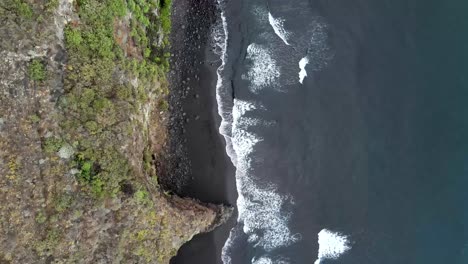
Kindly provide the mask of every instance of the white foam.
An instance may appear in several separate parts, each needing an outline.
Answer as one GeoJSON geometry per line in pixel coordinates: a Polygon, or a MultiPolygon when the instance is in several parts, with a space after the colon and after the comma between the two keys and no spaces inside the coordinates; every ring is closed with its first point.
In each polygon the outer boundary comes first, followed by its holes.
{"type": "Polygon", "coordinates": [[[304,56],[299,62],[299,66],[300,70],[299,75],[299,81],[302,85],[304,79],[307,75],[307,73],[305,69],[305,67],[309,62],[309,60],[307,56],[304,56]]]}
{"type": "Polygon", "coordinates": [[[266,124],[262,121],[251,117],[244,116],[253,110],[260,109],[265,109],[262,105],[235,99],[233,111],[232,139],[234,149],[238,158],[237,163],[236,181],[239,196],[237,202],[238,209],[239,213],[238,220],[243,223],[243,231],[248,237],[249,242],[261,247],[267,251],[287,245],[298,240],[299,237],[292,235],[287,225],[290,215],[282,211],[283,204],[291,199],[287,196],[278,193],[274,185],[260,186],[253,176],[251,171],[255,145],[264,140],[248,130],[253,126],[266,124]]]}
{"type": "Polygon", "coordinates": [[[237,162],[237,158],[234,151],[231,140],[232,109],[225,103],[223,97],[227,92],[226,85],[224,81],[223,75],[227,58],[228,32],[228,28],[226,18],[224,11],[224,0],[217,0],[220,13],[221,21],[213,27],[212,36],[215,48],[215,53],[220,56],[221,64],[217,70],[216,97],[217,101],[218,113],[221,118],[221,123],[219,129],[220,134],[224,137],[226,144],[226,152],[235,166],[237,162]]]}
{"type": "Polygon", "coordinates": [[[263,256],[259,258],[253,258],[251,262],[253,264],[289,264],[290,262],[284,259],[273,259],[269,257],[265,256],[263,256]]]}
{"type": "MultiPolygon", "coordinates": [[[[266,111],[265,107],[258,103],[234,99],[232,131],[232,144],[237,158],[236,171],[236,183],[238,194],[237,206],[238,210],[238,221],[242,228],[243,233],[247,236],[248,242],[254,244],[255,247],[259,247],[268,252],[280,247],[286,246],[298,240],[299,236],[292,234],[287,225],[290,217],[289,213],[283,211],[284,205],[292,200],[289,196],[278,193],[276,187],[272,184],[265,186],[257,181],[252,170],[255,154],[256,145],[262,143],[264,139],[251,131],[254,126],[267,126],[272,124],[259,119],[255,117],[255,111],[266,111]]],[[[231,258],[229,252],[233,242],[239,234],[232,230],[231,233],[223,248],[222,257],[224,263],[227,264],[231,263],[231,258]]],[[[252,262],[257,264],[268,263],[287,263],[278,261],[270,262],[264,262],[270,260],[264,257],[252,262]]]]}
{"type": "MultiPolygon", "coordinates": [[[[251,167],[255,161],[255,146],[263,142],[263,138],[252,132],[252,127],[274,125],[274,122],[268,122],[258,118],[255,115],[257,111],[266,111],[265,107],[259,103],[232,98],[229,89],[230,82],[224,80],[224,76],[229,79],[229,69],[225,69],[227,58],[228,31],[224,9],[224,0],[218,0],[218,6],[221,12],[221,23],[214,27],[212,34],[216,47],[215,52],[220,56],[221,64],[217,71],[218,78],[216,88],[216,95],[218,107],[218,113],[222,119],[219,131],[224,137],[226,141],[226,150],[236,168],[236,182],[238,194],[237,206],[239,211],[238,220],[238,226],[232,229],[229,237],[222,250],[222,259],[225,264],[231,263],[231,251],[237,238],[247,236],[248,241],[268,251],[284,246],[297,241],[299,237],[291,233],[287,225],[290,215],[282,210],[285,204],[292,201],[289,196],[279,194],[275,186],[271,184],[266,186],[257,182],[251,167]]],[[[245,77],[252,81],[250,89],[257,91],[266,87],[273,87],[280,75],[279,70],[267,49],[261,45],[251,44],[247,50],[247,58],[252,61],[252,66],[245,77]]]]}
{"type": "Polygon", "coordinates": [[[262,45],[251,43],[247,48],[247,54],[246,58],[251,60],[252,64],[247,73],[247,76],[242,76],[246,79],[248,79],[251,83],[250,87],[252,92],[258,92],[264,88],[269,87],[273,87],[277,85],[277,81],[280,76],[280,69],[277,65],[270,52],[267,48],[262,45]]]}
{"type": "Polygon", "coordinates": [[[331,231],[327,229],[322,229],[318,234],[318,242],[319,246],[318,255],[318,259],[313,264],[320,264],[323,260],[328,259],[336,259],[351,248],[350,244],[348,240],[348,237],[339,233],[331,231]]]}
{"type": "Polygon", "coordinates": [[[254,264],[273,264],[273,261],[270,259],[266,257],[262,257],[258,259],[252,259],[251,263],[254,264]]]}
{"type": "Polygon", "coordinates": [[[274,18],[269,11],[268,16],[269,22],[273,29],[276,34],[277,35],[281,38],[286,45],[291,45],[288,43],[288,39],[290,35],[290,33],[284,29],[284,20],[279,18],[274,18]]]}

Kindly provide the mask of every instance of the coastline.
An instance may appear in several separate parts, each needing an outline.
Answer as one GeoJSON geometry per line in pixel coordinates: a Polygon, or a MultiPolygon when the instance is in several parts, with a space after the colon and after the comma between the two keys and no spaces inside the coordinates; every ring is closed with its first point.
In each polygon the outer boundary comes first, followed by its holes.
{"type": "MultiPolygon", "coordinates": [[[[191,197],[206,203],[221,203],[234,206],[237,198],[237,194],[235,186],[235,169],[226,153],[224,138],[217,132],[221,121],[217,112],[216,91],[216,71],[219,64],[219,57],[212,52],[210,42],[210,29],[217,19],[216,6],[216,1],[210,0],[205,0],[195,4],[187,0],[173,2],[171,42],[172,44],[171,71],[169,75],[170,85],[170,105],[174,107],[172,111],[170,132],[174,139],[170,147],[174,153],[179,152],[178,161],[171,164],[177,164],[177,169],[168,170],[177,172],[177,177],[167,177],[177,181],[168,183],[181,197],[191,197]]],[[[236,221],[234,216],[228,222],[208,233],[197,235],[190,241],[182,246],[177,255],[170,261],[174,264],[185,263],[221,263],[221,251],[232,227],[236,221]]]]}

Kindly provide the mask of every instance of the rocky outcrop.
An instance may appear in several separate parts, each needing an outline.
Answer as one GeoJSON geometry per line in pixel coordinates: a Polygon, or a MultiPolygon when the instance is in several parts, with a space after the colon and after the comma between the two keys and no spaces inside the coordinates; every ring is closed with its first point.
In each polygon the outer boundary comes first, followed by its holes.
{"type": "MultiPolygon", "coordinates": [[[[203,204],[195,200],[171,195],[160,188],[154,166],[168,137],[165,127],[165,111],[160,106],[165,94],[160,92],[165,84],[164,75],[159,73],[159,78],[146,82],[123,67],[127,54],[123,53],[122,62],[115,62],[111,71],[112,85],[98,82],[102,76],[95,76],[84,82],[85,66],[67,46],[63,33],[72,24],[76,32],[88,22],[76,13],[77,4],[71,0],[51,1],[26,1],[6,0],[0,3],[0,220],[0,263],[168,263],[180,246],[198,233],[210,231],[231,215],[232,209],[224,206],[203,204]],[[127,87],[131,94],[124,98],[116,87],[127,87]],[[93,94],[91,101],[84,105],[83,100],[84,94],[93,94]],[[93,90],[96,86],[110,92],[102,95],[93,90]],[[147,95],[143,98],[137,91],[147,95]],[[78,96],[81,101],[73,101],[78,96]]],[[[126,1],[109,1],[100,2],[98,8],[106,8],[106,3],[123,3],[126,9],[126,1]]],[[[92,62],[99,64],[99,58],[91,54],[92,62]]],[[[132,52],[139,49],[134,42],[132,52]]],[[[142,61],[145,56],[141,55],[137,59],[142,61]]],[[[86,72],[96,70],[91,67],[86,72]]],[[[132,16],[127,12],[126,19],[132,16]]]]}

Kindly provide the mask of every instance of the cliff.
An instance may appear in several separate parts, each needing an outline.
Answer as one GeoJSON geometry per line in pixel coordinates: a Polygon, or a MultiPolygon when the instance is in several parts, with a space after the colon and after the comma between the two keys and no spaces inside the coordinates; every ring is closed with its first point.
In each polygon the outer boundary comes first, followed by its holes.
{"type": "Polygon", "coordinates": [[[191,199],[177,197],[159,187],[156,164],[161,164],[168,139],[167,126],[168,105],[165,98],[170,91],[165,76],[168,69],[168,33],[170,29],[170,0],[164,0],[42,0],[2,0],[0,6],[0,263],[168,263],[181,245],[199,233],[211,230],[231,213],[231,208],[201,203],[191,199]]]}

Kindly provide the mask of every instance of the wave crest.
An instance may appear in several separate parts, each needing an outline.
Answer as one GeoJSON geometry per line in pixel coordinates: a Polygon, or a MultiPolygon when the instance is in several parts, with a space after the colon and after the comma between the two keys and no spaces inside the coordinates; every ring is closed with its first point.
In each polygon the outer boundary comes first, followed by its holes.
{"type": "Polygon", "coordinates": [[[284,29],[284,19],[276,18],[273,17],[270,12],[268,14],[269,22],[272,27],[273,28],[275,33],[281,38],[286,45],[291,45],[288,43],[288,39],[290,35],[290,33],[284,29]]]}
{"type": "Polygon", "coordinates": [[[318,244],[319,242],[318,259],[313,264],[320,264],[323,260],[328,259],[336,259],[339,257],[351,248],[350,244],[348,240],[348,237],[339,233],[331,231],[327,229],[322,229],[318,234],[318,244]]]}

